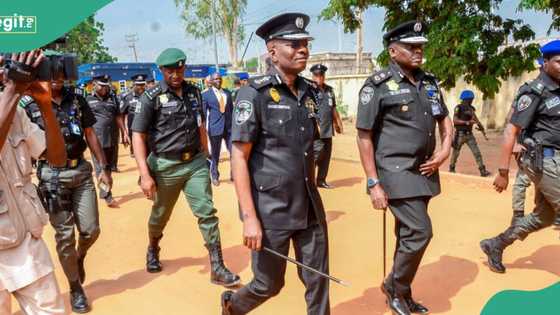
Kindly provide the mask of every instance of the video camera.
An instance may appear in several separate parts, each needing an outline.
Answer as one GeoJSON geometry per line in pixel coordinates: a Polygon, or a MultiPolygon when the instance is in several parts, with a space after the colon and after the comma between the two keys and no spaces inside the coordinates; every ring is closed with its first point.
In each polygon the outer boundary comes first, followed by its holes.
{"type": "Polygon", "coordinates": [[[0,53],[0,55],[4,57],[4,63],[2,66],[7,72],[7,77],[12,80],[21,82],[42,81],[50,81],[62,76],[64,80],[68,80],[70,81],[78,79],[77,60],[76,54],[59,53],[52,50],[48,50],[48,48],[54,48],[61,44],[64,45],[66,41],[66,37],[64,35],[43,48],[47,48],[44,53],[45,57],[38,67],[34,68],[28,65],[15,61],[11,59],[11,53],[0,53]]]}

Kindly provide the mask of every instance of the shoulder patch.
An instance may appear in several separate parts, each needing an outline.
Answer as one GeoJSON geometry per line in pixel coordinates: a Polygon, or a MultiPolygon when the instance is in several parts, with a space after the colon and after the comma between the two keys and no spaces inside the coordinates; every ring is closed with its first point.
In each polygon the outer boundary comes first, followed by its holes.
{"type": "Polygon", "coordinates": [[[533,101],[530,95],[525,94],[520,97],[519,98],[516,105],[516,108],[518,112],[523,111],[530,107],[530,106],[533,101]]]}
{"type": "Polygon", "coordinates": [[[371,77],[370,76],[372,82],[376,85],[379,85],[387,80],[392,77],[392,74],[390,70],[386,69],[374,73],[371,77]]]}
{"type": "Polygon", "coordinates": [[[536,79],[537,80],[533,80],[527,83],[533,92],[534,92],[538,95],[542,95],[543,92],[545,87],[544,83],[540,80],[536,79]]]}
{"type": "Polygon", "coordinates": [[[20,100],[18,105],[22,108],[25,108],[30,104],[34,102],[34,100],[31,96],[25,95],[20,100]]]}
{"type": "Polygon", "coordinates": [[[259,89],[268,85],[276,83],[277,81],[273,76],[269,75],[264,75],[266,76],[261,76],[249,79],[249,83],[253,88],[258,89],[259,89]]]}
{"type": "Polygon", "coordinates": [[[362,105],[366,105],[370,102],[374,95],[375,91],[376,90],[372,87],[368,85],[365,85],[360,92],[359,99],[360,97],[360,104],[362,105]]]}
{"type": "Polygon", "coordinates": [[[238,102],[237,103],[234,109],[234,120],[237,125],[241,125],[243,124],[252,116],[253,112],[253,103],[249,101],[243,100],[242,100],[238,102]]]}
{"type": "Polygon", "coordinates": [[[145,93],[148,98],[148,99],[153,100],[156,96],[162,92],[162,89],[160,85],[156,85],[156,86],[150,89],[145,91],[145,93]]]}

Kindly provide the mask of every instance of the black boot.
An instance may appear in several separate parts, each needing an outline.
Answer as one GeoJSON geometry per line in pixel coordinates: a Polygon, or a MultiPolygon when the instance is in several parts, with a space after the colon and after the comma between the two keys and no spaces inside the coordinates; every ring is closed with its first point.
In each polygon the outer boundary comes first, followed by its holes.
{"type": "Polygon", "coordinates": [[[503,251],[507,245],[501,240],[499,236],[494,238],[482,240],[480,243],[480,246],[483,252],[487,255],[488,263],[490,270],[497,273],[505,273],[506,269],[502,262],[503,251]]]}
{"type": "Polygon", "coordinates": [[[211,265],[211,282],[215,284],[222,285],[226,287],[230,287],[235,286],[240,283],[240,277],[227,269],[224,264],[223,259],[221,245],[218,241],[218,243],[209,245],[207,243],[206,248],[208,248],[211,265]]]}
{"type": "Polygon", "coordinates": [[[79,279],[79,280],[82,285],[85,281],[86,274],[85,273],[84,263],[85,259],[85,255],[81,256],[78,256],[77,260],[79,279]]]}
{"type": "Polygon", "coordinates": [[[408,297],[404,299],[406,300],[408,306],[411,313],[420,314],[429,314],[429,310],[424,306],[421,304],[414,301],[412,297],[408,297]]]}
{"type": "Polygon", "coordinates": [[[76,313],[86,313],[91,310],[87,300],[87,298],[79,281],[70,282],[70,300],[72,311],[76,313]]]}
{"type": "Polygon", "coordinates": [[[457,172],[455,170],[455,166],[449,166],[449,172],[453,173],[457,172]]]}
{"type": "Polygon", "coordinates": [[[329,184],[325,181],[318,181],[317,183],[317,187],[321,188],[330,189],[335,188],[329,184]]]}
{"type": "Polygon", "coordinates": [[[150,273],[157,273],[162,270],[162,266],[160,262],[159,257],[160,250],[159,243],[163,235],[157,237],[151,237],[146,256],[146,270],[150,273]]]}
{"type": "Polygon", "coordinates": [[[382,282],[381,289],[382,293],[386,295],[386,303],[390,309],[393,315],[410,315],[411,313],[406,300],[402,296],[395,294],[382,282]]]}
{"type": "Polygon", "coordinates": [[[556,215],[555,219],[553,223],[553,224],[555,228],[556,229],[560,229],[560,212],[557,212],[556,215]]]}
{"type": "Polygon", "coordinates": [[[222,293],[221,297],[222,315],[234,315],[233,311],[231,309],[231,299],[234,292],[230,290],[229,290],[222,293]]]}
{"type": "Polygon", "coordinates": [[[482,177],[487,177],[491,175],[491,173],[484,167],[486,166],[483,166],[479,168],[481,178],[482,177]]]}

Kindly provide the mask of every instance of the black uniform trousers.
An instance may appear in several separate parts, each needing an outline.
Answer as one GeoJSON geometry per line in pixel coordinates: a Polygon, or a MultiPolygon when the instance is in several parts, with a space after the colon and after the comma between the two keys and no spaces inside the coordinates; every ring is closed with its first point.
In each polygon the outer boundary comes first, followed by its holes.
{"type": "Polygon", "coordinates": [[[332,151],[332,138],[322,138],[314,141],[314,155],[317,167],[318,167],[317,174],[317,183],[326,182],[326,176],[327,178],[329,168],[332,151]]]}
{"type": "MultiPolygon", "coordinates": [[[[246,314],[280,292],[285,283],[286,261],[265,251],[252,251],[252,270],[255,276],[250,283],[236,292],[232,298],[232,309],[234,315],[246,314]]],[[[293,242],[295,253],[297,260],[322,272],[328,273],[328,235],[326,227],[320,224],[314,224],[303,230],[263,230],[263,246],[277,251],[285,255],[289,253],[290,240],[293,242]]],[[[307,305],[307,315],[330,315],[329,281],[309,271],[298,268],[298,274],[300,279],[306,287],[305,297],[307,305]]]]}
{"type": "MultiPolygon", "coordinates": [[[[103,148],[103,150],[107,164],[110,165],[116,165],[114,164],[115,152],[115,148],[117,147],[110,147],[106,148],[103,148]]],[[[101,165],[99,162],[92,154],[92,162],[93,160],[96,176],[98,179],[100,175],[102,168],[101,169],[101,165]]],[[[102,190],[104,189],[99,188],[99,194],[100,198],[105,199],[112,197],[112,193],[109,189],[109,191],[102,190]]],[[[110,170],[109,173],[111,173],[110,170]]]]}
{"type": "Polygon", "coordinates": [[[219,180],[219,176],[220,176],[218,168],[220,155],[221,151],[222,139],[225,141],[227,149],[231,155],[231,132],[225,132],[221,135],[213,136],[209,136],[210,143],[211,163],[210,167],[211,175],[212,179],[219,180]]]}
{"type": "Polygon", "coordinates": [[[432,227],[431,220],[427,211],[428,204],[431,197],[422,196],[402,199],[393,199],[389,200],[389,207],[395,217],[395,221],[396,249],[394,255],[394,261],[392,270],[385,281],[386,287],[393,293],[407,297],[411,297],[411,284],[415,276],[425,251],[432,237],[432,227]]]}

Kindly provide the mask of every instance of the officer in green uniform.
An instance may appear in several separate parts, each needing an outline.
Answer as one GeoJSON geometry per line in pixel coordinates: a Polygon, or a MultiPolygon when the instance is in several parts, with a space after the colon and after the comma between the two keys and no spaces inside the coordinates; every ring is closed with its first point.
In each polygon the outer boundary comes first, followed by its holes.
{"type": "MultiPolygon", "coordinates": [[[[138,104],[141,96],[145,92],[146,84],[146,74],[138,74],[131,77],[131,79],[133,82],[133,89],[129,92],[123,95],[121,102],[121,113],[125,116],[127,133],[130,140],[132,137],[132,133],[131,128],[135,113],[137,108],[139,108],[138,104]]],[[[131,154],[133,154],[133,150],[131,145],[131,154]]]]}
{"type": "Polygon", "coordinates": [[[504,249],[516,240],[523,240],[530,234],[551,225],[560,207],[560,170],[558,166],[560,162],[560,40],[554,40],[540,48],[544,59],[544,64],[538,77],[522,85],[515,100],[515,108],[510,121],[505,130],[499,172],[496,176],[494,186],[499,193],[507,189],[509,168],[512,152],[519,135],[523,129],[523,139],[522,143],[526,149],[519,162],[520,166],[531,179],[535,187],[535,208],[533,212],[520,219],[496,237],[481,241],[480,245],[483,251],[487,255],[489,268],[496,273],[504,273],[506,269],[502,262],[502,257],[504,249]]]}
{"type": "MultiPolygon", "coordinates": [[[[313,141],[319,137],[316,117],[317,104],[312,83],[299,75],[305,68],[309,54],[308,41],[312,38],[305,29],[309,22],[308,15],[297,13],[287,13],[272,18],[257,29],[256,34],[265,40],[272,65],[267,75],[251,78],[248,85],[240,90],[236,101],[232,126],[232,160],[234,180],[239,201],[243,225],[244,244],[252,250],[252,262],[253,280],[236,292],[227,291],[222,294],[222,314],[227,315],[247,314],[280,292],[285,282],[286,261],[262,250],[262,245],[288,256],[291,242],[298,261],[328,274],[328,236],[323,205],[315,181],[315,167],[313,153],[313,141]]],[[[305,287],[305,297],[308,315],[330,315],[329,285],[328,280],[299,267],[298,274],[305,287]]]]}
{"type": "Polygon", "coordinates": [[[155,87],[146,91],[140,99],[132,126],[134,151],[140,174],[140,184],[143,192],[150,200],[155,198],[148,224],[149,232],[149,242],[146,265],[148,272],[159,272],[163,269],[159,259],[159,243],[181,190],[185,195],[193,213],[198,219],[198,224],[210,255],[212,283],[235,287],[240,281],[239,277],[228,270],[224,265],[218,225],[219,221],[213,203],[208,166],[206,162],[207,150],[207,136],[203,121],[201,93],[195,85],[184,81],[185,62],[186,56],[180,49],[170,48],[163,51],[156,60],[164,77],[155,87]],[[146,141],[149,145],[150,153],[147,149],[146,141]]]}
{"type": "MultiPolygon", "coordinates": [[[[124,124],[118,103],[111,94],[110,78],[107,74],[94,77],[94,89],[93,93],[87,96],[86,100],[96,119],[95,123],[93,127],[103,149],[105,157],[107,161],[107,165],[103,165],[94,156],[93,161],[96,175],[99,176],[104,166],[106,171],[111,172],[114,165],[114,152],[116,144],[114,133],[115,125],[124,130],[124,124]]],[[[100,198],[104,199],[107,205],[111,207],[117,206],[112,196],[111,190],[101,184],[100,189],[100,198]]]]}
{"type": "Polygon", "coordinates": [[[318,119],[319,125],[320,139],[314,141],[314,155],[317,166],[317,186],[323,188],[329,189],[333,187],[327,183],[327,178],[332,151],[332,138],[335,132],[339,133],[343,133],[343,125],[336,107],[336,101],[333,88],[325,83],[325,74],[328,68],[321,64],[316,64],[310,68],[313,78],[314,86],[316,89],[316,97],[318,101],[318,119]]]}
{"type": "Polygon", "coordinates": [[[453,142],[453,150],[449,168],[449,172],[455,172],[456,163],[462,147],[465,143],[468,145],[474,156],[482,177],[487,177],[491,173],[487,171],[483,161],[482,155],[479,149],[476,139],[473,134],[472,130],[474,125],[478,122],[475,111],[476,110],[472,103],[474,99],[474,93],[470,90],[464,90],[460,95],[461,104],[456,106],[453,121],[455,129],[455,136],[453,142]]]}
{"type": "MultiPolygon", "coordinates": [[[[82,287],[85,277],[84,260],[88,250],[94,243],[100,234],[98,206],[95,187],[92,175],[92,165],[82,156],[88,145],[91,152],[103,166],[107,165],[103,151],[93,128],[95,118],[88,104],[78,91],[64,86],[64,78],[60,77],[51,82],[52,96],[52,105],[58,119],[65,142],[68,160],[66,166],[60,168],[50,166],[46,160],[39,160],[37,173],[39,180],[39,187],[44,199],[51,223],[55,231],[56,247],[60,262],[64,272],[69,282],[70,292],[70,300],[73,311],[80,313],[88,312],[90,307],[82,287]],[[76,248],[75,226],[78,231],[78,243],[76,248]]],[[[25,96],[20,103],[32,121],[44,129],[44,123],[38,106],[31,97],[25,96]]],[[[99,180],[109,187],[112,185],[112,178],[106,167],[102,167],[99,180]]]]}
{"type": "Polygon", "coordinates": [[[432,237],[432,224],[428,212],[429,200],[441,192],[438,168],[450,156],[453,128],[436,77],[419,69],[423,59],[423,48],[427,40],[424,36],[425,27],[422,22],[411,21],[400,25],[385,34],[384,38],[391,60],[388,68],[375,73],[367,79],[360,92],[357,118],[358,146],[363,167],[367,177],[367,189],[374,208],[385,211],[388,206],[395,217],[395,232],[397,240],[393,269],[381,286],[393,314],[406,315],[413,313],[427,314],[428,309],[413,300],[411,285],[426,249],[432,237]],[[435,126],[439,127],[441,143],[440,149],[436,150],[435,126]]]}

